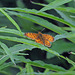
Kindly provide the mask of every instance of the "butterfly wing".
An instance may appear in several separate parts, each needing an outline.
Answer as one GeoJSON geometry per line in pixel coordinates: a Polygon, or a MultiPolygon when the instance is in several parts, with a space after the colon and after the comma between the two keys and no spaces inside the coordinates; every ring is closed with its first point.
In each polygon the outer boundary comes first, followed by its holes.
{"type": "Polygon", "coordinates": [[[35,40],[37,44],[38,43],[39,43],[48,47],[52,46],[51,45],[49,41],[43,37],[43,39],[38,38],[35,40]]]}
{"type": "Polygon", "coordinates": [[[45,45],[43,41],[39,38],[38,37],[35,41],[37,42],[35,43],[41,43],[39,44],[45,45]]]}
{"type": "Polygon", "coordinates": [[[49,40],[45,39],[44,42],[45,40],[45,46],[50,47],[51,45],[49,40]]]}
{"type": "Polygon", "coordinates": [[[54,37],[50,35],[46,34],[43,34],[43,37],[50,42],[53,42],[54,41],[54,37]]]}
{"type": "Polygon", "coordinates": [[[38,36],[38,34],[34,33],[25,33],[24,35],[32,39],[33,40],[35,40],[38,36]]]}
{"type": "Polygon", "coordinates": [[[50,42],[53,42],[54,41],[54,37],[51,36],[51,35],[48,35],[48,34],[41,34],[42,36],[40,36],[40,34],[36,34],[36,33],[25,33],[24,35],[32,39],[31,39],[36,41],[36,43],[39,43],[48,47],[50,47],[51,45],[50,42]],[[40,37],[39,36],[40,36],[40,37]]]}

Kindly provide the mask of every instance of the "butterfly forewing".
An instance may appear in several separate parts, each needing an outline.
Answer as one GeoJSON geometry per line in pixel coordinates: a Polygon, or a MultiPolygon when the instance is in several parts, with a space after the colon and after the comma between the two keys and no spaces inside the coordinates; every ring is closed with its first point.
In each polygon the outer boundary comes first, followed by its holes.
{"type": "Polygon", "coordinates": [[[24,35],[32,39],[33,40],[35,40],[38,36],[38,34],[34,33],[25,33],[24,35]]]}

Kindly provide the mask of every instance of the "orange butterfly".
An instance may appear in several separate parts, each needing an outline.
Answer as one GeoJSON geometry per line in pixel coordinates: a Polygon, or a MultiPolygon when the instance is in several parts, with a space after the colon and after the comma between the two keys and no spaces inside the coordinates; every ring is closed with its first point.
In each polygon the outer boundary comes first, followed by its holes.
{"type": "Polygon", "coordinates": [[[35,33],[28,33],[30,32],[24,34],[24,35],[32,39],[33,40],[37,41],[36,42],[46,46],[49,47],[52,45],[49,43],[54,41],[54,37],[50,35],[46,34],[42,34],[41,32],[35,33]]]}

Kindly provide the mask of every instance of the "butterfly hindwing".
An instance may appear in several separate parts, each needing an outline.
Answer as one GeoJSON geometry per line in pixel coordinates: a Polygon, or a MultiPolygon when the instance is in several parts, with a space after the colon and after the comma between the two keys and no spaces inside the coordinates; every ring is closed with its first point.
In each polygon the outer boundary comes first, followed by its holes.
{"type": "Polygon", "coordinates": [[[35,43],[39,43],[43,45],[44,45],[43,41],[42,40],[38,38],[39,39],[34,40],[37,42],[35,43]]]}
{"type": "Polygon", "coordinates": [[[50,35],[46,34],[43,34],[43,37],[49,41],[52,42],[54,41],[54,37],[50,35]]]}
{"type": "Polygon", "coordinates": [[[50,47],[51,46],[50,41],[46,39],[46,38],[42,36],[40,39],[39,37],[35,40],[38,44],[39,43],[48,47],[50,47]]]}
{"type": "Polygon", "coordinates": [[[45,46],[50,47],[51,45],[49,40],[45,39],[44,42],[45,40],[45,46]]]}

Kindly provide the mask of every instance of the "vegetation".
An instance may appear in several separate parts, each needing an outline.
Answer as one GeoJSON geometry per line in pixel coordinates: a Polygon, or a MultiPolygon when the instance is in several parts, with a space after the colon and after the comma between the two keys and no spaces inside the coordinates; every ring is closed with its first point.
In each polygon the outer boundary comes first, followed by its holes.
{"type": "Polygon", "coordinates": [[[16,2],[17,6],[17,8],[15,4],[14,7],[5,5],[8,4],[9,0],[5,1],[6,3],[1,2],[4,0],[1,0],[0,7],[0,75],[61,75],[74,75],[75,73],[75,53],[75,1],[73,0],[43,0],[43,3],[41,3],[37,0],[39,2],[35,2],[31,1],[30,3],[33,4],[28,7],[27,6],[22,0],[13,0],[12,2],[14,5],[16,2]],[[42,32],[43,33],[52,35],[54,38],[54,42],[53,42],[51,47],[49,48],[41,44],[37,43],[33,40],[30,39],[23,35],[27,32],[32,32],[36,33],[39,31],[40,31],[40,33],[43,28],[45,28],[42,32]],[[34,7],[33,8],[29,8],[33,5],[34,5],[34,7]],[[34,8],[35,7],[37,8],[34,8]]]}

